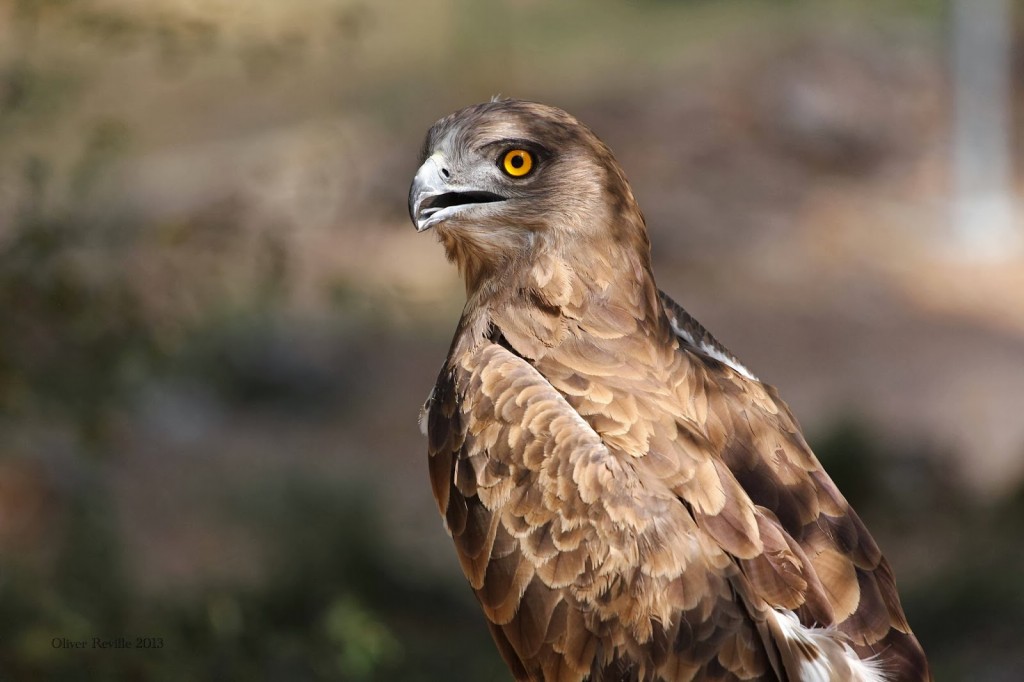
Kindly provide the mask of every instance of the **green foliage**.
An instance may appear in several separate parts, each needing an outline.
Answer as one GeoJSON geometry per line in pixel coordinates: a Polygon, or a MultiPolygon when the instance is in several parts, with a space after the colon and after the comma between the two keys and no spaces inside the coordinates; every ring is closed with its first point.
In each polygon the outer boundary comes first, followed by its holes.
{"type": "Polygon", "coordinates": [[[5,65],[0,65],[0,138],[22,126],[32,125],[36,126],[45,123],[60,111],[62,107],[77,90],[75,78],[71,74],[53,69],[46,69],[34,66],[27,60],[17,60],[5,65]]]}
{"type": "Polygon", "coordinates": [[[347,679],[359,680],[371,678],[375,670],[393,665],[401,656],[401,646],[386,626],[378,620],[375,614],[350,594],[333,601],[324,619],[324,624],[328,637],[340,651],[337,662],[338,671],[347,679]]]}
{"type": "MultiPolygon", "coordinates": [[[[65,680],[82,679],[83,668],[96,674],[88,679],[114,679],[120,663],[101,656],[105,651],[91,649],[92,638],[102,633],[125,633],[133,604],[127,586],[114,517],[101,482],[90,475],[88,466],[76,467],[78,479],[64,497],[60,539],[52,562],[41,570],[30,562],[20,562],[10,557],[5,562],[5,578],[0,585],[0,670],[6,679],[34,679],[65,680]],[[87,648],[75,651],[81,656],[68,655],[69,651],[60,648],[65,640],[87,642],[87,648]]],[[[125,662],[129,670],[135,662],[130,655],[125,662]]]]}
{"type": "MultiPolygon", "coordinates": [[[[33,418],[58,416],[76,421],[84,434],[94,434],[103,427],[106,410],[124,398],[124,391],[142,367],[155,363],[159,354],[149,325],[142,314],[137,298],[123,271],[90,261],[87,255],[96,233],[76,223],[72,216],[42,209],[50,175],[49,166],[37,157],[28,160],[24,174],[31,196],[12,234],[0,243],[0,317],[5,321],[0,330],[0,408],[5,414],[33,418]]],[[[82,166],[91,166],[87,154],[82,166]]]]}
{"type": "Polygon", "coordinates": [[[374,523],[374,506],[361,494],[310,480],[287,480],[252,490],[236,490],[236,502],[225,512],[226,520],[255,531],[266,547],[265,574],[257,586],[211,585],[195,596],[154,595],[140,591],[125,575],[114,523],[95,484],[83,485],[68,507],[55,572],[44,577],[22,570],[13,571],[0,586],[0,669],[17,679],[78,680],[170,680],[193,679],[244,680],[451,680],[453,664],[464,679],[503,679],[503,669],[467,587],[403,560],[374,523]],[[92,637],[116,637],[160,639],[161,648],[93,649],[92,637]],[[64,639],[86,641],[84,650],[55,648],[52,642],[64,639]]]}

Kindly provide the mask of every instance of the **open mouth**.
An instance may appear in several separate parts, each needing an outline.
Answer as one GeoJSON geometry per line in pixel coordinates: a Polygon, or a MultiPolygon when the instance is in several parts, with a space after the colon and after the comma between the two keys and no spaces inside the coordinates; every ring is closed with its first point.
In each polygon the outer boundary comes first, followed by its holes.
{"type": "Polygon", "coordinates": [[[467,191],[463,192],[447,192],[425,197],[419,207],[419,218],[424,221],[444,209],[463,205],[489,203],[505,200],[505,197],[495,193],[484,191],[467,191]]]}
{"type": "Polygon", "coordinates": [[[445,162],[441,154],[434,154],[421,165],[413,179],[409,194],[409,213],[417,231],[421,232],[473,208],[504,201],[509,198],[493,192],[479,189],[471,185],[459,185],[449,182],[450,172],[443,167],[445,162]]]}

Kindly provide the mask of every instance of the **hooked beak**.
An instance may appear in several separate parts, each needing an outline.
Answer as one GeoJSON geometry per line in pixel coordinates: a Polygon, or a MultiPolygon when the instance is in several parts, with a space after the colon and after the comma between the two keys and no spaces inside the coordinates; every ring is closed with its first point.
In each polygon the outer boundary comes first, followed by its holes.
{"type": "Polygon", "coordinates": [[[501,201],[507,198],[493,192],[458,186],[449,185],[447,178],[448,171],[443,168],[443,160],[439,154],[434,154],[426,160],[418,170],[411,185],[409,197],[409,208],[410,216],[418,232],[422,232],[471,206],[501,201]]]}

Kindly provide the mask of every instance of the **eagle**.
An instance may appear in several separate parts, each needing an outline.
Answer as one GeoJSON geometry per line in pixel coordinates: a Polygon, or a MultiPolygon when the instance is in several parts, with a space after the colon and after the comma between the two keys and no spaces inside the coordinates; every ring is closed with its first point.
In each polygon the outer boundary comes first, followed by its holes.
{"type": "Polygon", "coordinates": [[[590,129],[559,108],[521,100],[496,99],[459,110],[437,121],[427,133],[408,199],[416,231],[433,230],[464,279],[467,300],[448,353],[419,419],[428,440],[429,478],[439,511],[501,655],[516,680],[578,682],[719,680],[894,681],[931,679],[925,656],[904,615],[891,569],[868,530],[813,454],[788,406],[680,306],[655,286],[646,223],[623,171],[606,145],[590,129]]]}

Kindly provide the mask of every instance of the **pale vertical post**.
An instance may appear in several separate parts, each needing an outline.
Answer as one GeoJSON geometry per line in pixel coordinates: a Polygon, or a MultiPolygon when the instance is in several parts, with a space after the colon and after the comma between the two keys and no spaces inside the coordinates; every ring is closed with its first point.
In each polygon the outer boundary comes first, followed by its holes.
{"type": "Polygon", "coordinates": [[[1011,57],[1013,28],[1011,0],[951,0],[952,41],[951,58],[953,97],[952,188],[952,220],[954,231],[954,249],[967,258],[997,258],[1011,255],[1023,245],[1013,186],[1013,173],[1011,116],[1012,70],[1011,57]]]}

